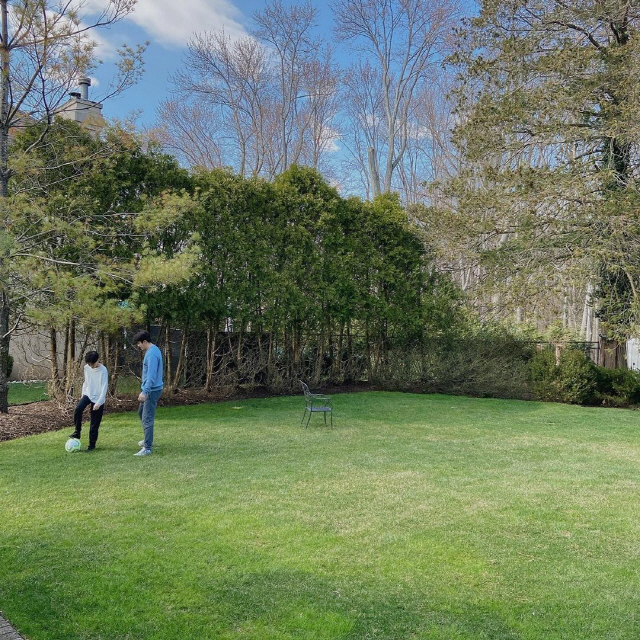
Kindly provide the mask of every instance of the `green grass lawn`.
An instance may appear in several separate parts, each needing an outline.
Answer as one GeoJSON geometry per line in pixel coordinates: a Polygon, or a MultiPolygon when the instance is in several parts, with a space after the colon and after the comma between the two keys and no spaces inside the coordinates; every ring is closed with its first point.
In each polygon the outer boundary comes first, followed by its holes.
{"type": "Polygon", "coordinates": [[[120,376],[117,381],[117,393],[120,395],[135,395],[137,396],[140,392],[140,379],[133,376],[120,376]]]}
{"type": "Polygon", "coordinates": [[[66,430],[0,444],[0,610],[26,636],[34,640],[170,640],[489,639],[518,640],[637,639],[640,635],[640,413],[515,401],[385,393],[334,396],[336,428],[331,432],[316,415],[308,431],[298,427],[303,405],[300,397],[159,409],[154,454],[146,458],[133,457],[141,431],[135,414],[106,415],[96,452],[64,453],[66,430]]]}
{"type": "MultiPolygon", "coordinates": [[[[45,382],[34,382],[32,383],[11,383],[9,386],[9,393],[8,397],[10,405],[15,405],[39,401],[48,399],[48,396],[45,382]]],[[[126,395],[137,395],[140,390],[140,380],[132,376],[123,377],[118,380],[118,393],[126,395]]]]}
{"type": "Polygon", "coordinates": [[[48,399],[46,388],[46,383],[42,382],[34,382],[32,383],[13,383],[9,384],[8,400],[10,405],[15,405],[39,401],[48,399]]]}

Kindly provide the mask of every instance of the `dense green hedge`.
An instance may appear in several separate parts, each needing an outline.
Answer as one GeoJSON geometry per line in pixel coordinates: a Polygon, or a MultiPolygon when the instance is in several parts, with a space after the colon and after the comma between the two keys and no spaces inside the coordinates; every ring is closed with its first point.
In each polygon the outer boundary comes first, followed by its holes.
{"type": "Polygon", "coordinates": [[[616,406],[627,406],[640,403],[640,372],[623,369],[608,369],[595,365],[582,351],[571,349],[564,349],[557,365],[555,354],[552,350],[544,350],[537,353],[530,362],[531,380],[535,397],[542,400],[580,404],[616,406]]]}
{"type": "Polygon", "coordinates": [[[597,367],[597,388],[595,399],[598,404],[613,406],[626,406],[640,404],[640,372],[623,369],[606,369],[602,367],[597,367]]]}
{"type": "Polygon", "coordinates": [[[426,341],[419,348],[394,350],[390,355],[387,368],[379,372],[373,382],[390,389],[413,389],[428,392],[488,397],[530,399],[534,397],[530,382],[529,363],[533,355],[533,347],[529,344],[503,335],[481,334],[471,336],[436,338],[426,341]]]}
{"type": "Polygon", "coordinates": [[[576,404],[623,407],[640,404],[640,372],[623,369],[613,370],[598,366],[579,348],[564,348],[557,363],[554,349],[536,350],[533,344],[521,341],[503,334],[485,333],[481,331],[472,337],[434,339],[423,344],[419,348],[392,350],[384,366],[379,368],[373,382],[382,388],[503,398],[529,399],[576,404]]]}

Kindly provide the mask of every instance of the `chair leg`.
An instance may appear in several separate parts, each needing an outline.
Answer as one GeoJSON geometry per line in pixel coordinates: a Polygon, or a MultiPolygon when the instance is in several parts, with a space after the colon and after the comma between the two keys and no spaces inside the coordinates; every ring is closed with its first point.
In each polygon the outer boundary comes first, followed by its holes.
{"type": "Polygon", "coordinates": [[[307,411],[306,406],[300,423],[301,426],[304,422],[304,421],[307,411]]]}
{"type": "Polygon", "coordinates": [[[323,413],[324,423],[325,427],[327,423],[326,422],[326,413],[328,412],[324,411],[323,413]]]}
{"type": "Polygon", "coordinates": [[[330,413],[330,424],[332,430],[333,428],[332,411],[328,412],[330,413]]]}
{"type": "Polygon", "coordinates": [[[310,421],[310,420],[312,413],[313,412],[309,411],[309,414],[305,428],[308,428],[310,421]]]}

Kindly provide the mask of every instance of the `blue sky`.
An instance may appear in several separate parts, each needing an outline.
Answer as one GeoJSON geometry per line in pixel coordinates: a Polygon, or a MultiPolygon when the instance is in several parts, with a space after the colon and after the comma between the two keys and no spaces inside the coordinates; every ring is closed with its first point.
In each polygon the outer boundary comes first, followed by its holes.
{"type": "MultiPolygon", "coordinates": [[[[118,97],[110,99],[104,103],[103,111],[104,117],[124,119],[137,110],[141,112],[137,121],[140,126],[152,126],[156,120],[156,110],[160,102],[167,97],[170,90],[170,77],[182,64],[186,46],[193,33],[224,28],[227,33],[237,35],[244,33],[250,28],[252,14],[264,6],[264,0],[150,0],[138,0],[136,9],[132,15],[108,29],[101,29],[92,36],[100,43],[99,54],[105,63],[91,74],[98,86],[91,86],[90,98],[99,101],[113,75],[113,62],[115,50],[124,43],[132,45],[146,41],[150,43],[145,56],[145,73],[138,84],[118,97]]],[[[326,2],[316,2],[319,12],[319,29],[330,35],[332,22],[331,12],[326,2]]],[[[91,6],[99,7],[104,6],[104,0],[91,0],[91,6]]]]}
{"type": "MultiPolygon", "coordinates": [[[[104,102],[103,114],[107,118],[124,119],[136,111],[140,112],[137,122],[141,126],[152,126],[156,121],[156,110],[161,101],[167,97],[171,87],[170,78],[182,65],[187,43],[194,33],[224,29],[228,34],[239,35],[245,33],[251,26],[253,13],[264,7],[265,0],[163,0],[137,0],[136,9],[130,16],[108,29],[102,29],[94,33],[94,38],[100,42],[99,55],[105,63],[93,72],[92,76],[97,82],[97,86],[91,88],[90,98],[98,101],[104,93],[114,72],[113,63],[116,49],[124,43],[132,46],[146,41],[150,43],[145,56],[145,72],[140,82],[120,96],[104,102]]],[[[332,13],[327,0],[312,0],[319,13],[318,31],[332,38],[332,13]]],[[[104,7],[106,0],[89,0],[89,7],[104,7]]],[[[474,0],[461,0],[469,8],[475,5],[474,0]]],[[[293,0],[285,0],[285,4],[293,4],[293,0]]],[[[345,51],[338,53],[346,57],[345,51]]]]}

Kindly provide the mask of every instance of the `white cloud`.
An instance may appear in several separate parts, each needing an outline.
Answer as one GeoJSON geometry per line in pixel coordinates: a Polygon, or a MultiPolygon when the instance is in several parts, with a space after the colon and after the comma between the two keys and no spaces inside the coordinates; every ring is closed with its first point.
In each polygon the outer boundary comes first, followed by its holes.
{"type": "Polygon", "coordinates": [[[340,147],[335,140],[331,140],[326,150],[329,153],[335,153],[340,151],[341,149],[340,147]]]}
{"type": "Polygon", "coordinates": [[[340,151],[340,147],[338,143],[341,137],[338,131],[331,128],[326,129],[323,141],[324,145],[325,151],[329,153],[334,153],[340,151]]]}
{"type": "Polygon", "coordinates": [[[181,47],[186,45],[194,33],[224,29],[227,34],[234,38],[245,34],[245,30],[241,23],[242,13],[228,0],[183,0],[178,3],[174,0],[138,0],[134,12],[127,17],[145,31],[151,40],[167,47],[181,47]]]}
{"type": "Polygon", "coordinates": [[[432,140],[432,135],[431,130],[428,126],[419,124],[415,122],[409,124],[408,130],[408,134],[411,139],[418,140],[432,140]]]}
{"type": "Polygon", "coordinates": [[[380,123],[380,119],[376,115],[371,113],[367,113],[359,116],[359,120],[362,125],[369,128],[374,128],[380,123]]]}
{"type": "Polygon", "coordinates": [[[117,47],[105,37],[104,32],[94,29],[89,31],[86,38],[96,43],[95,54],[99,59],[106,60],[112,60],[116,58],[117,54],[117,47]]]}

